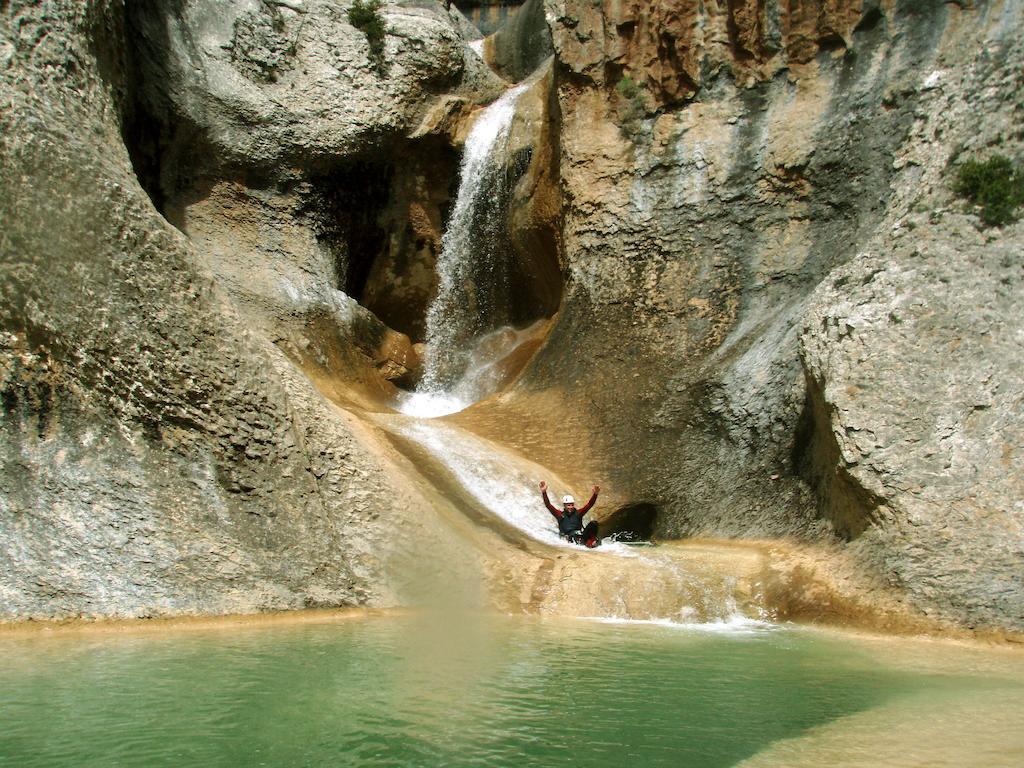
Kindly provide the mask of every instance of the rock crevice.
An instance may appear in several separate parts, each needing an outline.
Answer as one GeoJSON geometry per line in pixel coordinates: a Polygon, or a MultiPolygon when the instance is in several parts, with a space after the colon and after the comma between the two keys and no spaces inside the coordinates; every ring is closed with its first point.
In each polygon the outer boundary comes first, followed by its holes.
{"type": "MultiPolygon", "coordinates": [[[[677,537],[787,538],[826,548],[837,573],[864,577],[860,601],[833,584],[828,594],[860,615],[872,602],[963,626],[1023,631],[1021,480],[1021,223],[990,231],[950,190],[959,158],[1024,151],[1020,81],[1024,14],[1018,2],[924,5],[880,0],[583,3],[577,0],[530,0],[513,31],[483,46],[509,77],[526,82],[503,168],[512,183],[509,240],[518,270],[512,307],[519,322],[550,318],[513,367],[522,371],[510,389],[452,419],[583,486],[601,481],[620,524],[664,540],[677,537]]],[[[558,563],[518,540],[495,542],[478,530],[369,420],[414,373],[459,151],[476,111],[506,89],[439,4],[387,4],[382,66],[338,3],[164,2],[5,2],[0,9],[0,333],[0,563],[0,616],[132,616],[411,602],[432,585],[502,583],[500,599],[523,610],[569,610],[573,574],[594,574],[578,557],[558,563]]],[[[615,578],[634,578],[653,593],[664,573],[617,566],[587,588],[591,606],[616,606],[615,578]]],[[[751,601],[764,563],[758,555],[744,571],[751,601]]],[[[770,582],[772,590],[800,582],[801,565],[770,582]]],[[[649,604],[679,606],[666,592],[649,604]]]]}

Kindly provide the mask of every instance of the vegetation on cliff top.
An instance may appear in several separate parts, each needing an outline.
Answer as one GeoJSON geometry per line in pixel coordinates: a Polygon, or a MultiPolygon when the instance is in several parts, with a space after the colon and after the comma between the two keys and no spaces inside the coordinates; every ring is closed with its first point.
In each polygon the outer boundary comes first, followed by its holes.
{"type": "Polygon", "coordinates": [[[347,13],[350,24],[364,33],[369,44],[371,59],[378,68],[383,64],[384,44],[386,31],[384,19],[380,12],[381,0],[354,0],[353,4],[347,13]]]}
{"type": "Polygon", "coordinates": [[[1014,165],[1010,159],[1001,155],[994,155],[984,162],[969,160],[959,166],[954,184],[955,192],[981,208],[980,217],[985,224],[991,226],[1000,226],[1015,221],[1018,217],[1015,209],[1024,203],[1024,169],[1014,165]]]}

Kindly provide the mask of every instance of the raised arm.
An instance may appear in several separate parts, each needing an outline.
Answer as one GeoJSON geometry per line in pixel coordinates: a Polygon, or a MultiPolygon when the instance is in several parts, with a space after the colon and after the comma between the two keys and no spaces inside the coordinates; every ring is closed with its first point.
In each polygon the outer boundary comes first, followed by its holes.
{"type": "Polygon", "coordinates": [[[592,508],[596,501],[600,490],[600,486],[594,485],[592,491],[592,495],[590,499],[583,507],[579,509],[580,514],[584,515],[592,508]]]}
{"type": "Polygon", "coordinates": [[[544,503],[550,513],[557,518],[562,518],[562,511],[558,509],[550,502],[547,492],[547,485],[545,481],[540,481],[540,487],[544,503]]]}

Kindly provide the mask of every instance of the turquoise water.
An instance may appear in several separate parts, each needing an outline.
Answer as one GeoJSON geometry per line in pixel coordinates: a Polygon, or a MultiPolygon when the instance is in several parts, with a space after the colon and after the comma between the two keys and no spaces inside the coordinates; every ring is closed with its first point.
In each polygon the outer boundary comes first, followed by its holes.
{"type": "Polygon", "coordinates": [[[705,767],[732,766],[780,740],[797,738],[853,715],[904,701],[939,701],[974,694],[985,702],[1019,701],[1024,690],[1017,661],[1010,676],[999,674],[1000,664],[980,666],[893,661],[891,649],[801,630],[757,627],[739,632],[529,619],[462,617],[435,619],[371,617],[324,624],[128,635],[86,634],[44,639],[0,638],[0,765],[20,766],[672,766],[705,767]]]}

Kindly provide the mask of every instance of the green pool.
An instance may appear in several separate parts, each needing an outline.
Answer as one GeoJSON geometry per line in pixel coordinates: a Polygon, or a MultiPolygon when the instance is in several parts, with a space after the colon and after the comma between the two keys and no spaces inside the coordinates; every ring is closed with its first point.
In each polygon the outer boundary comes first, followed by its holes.
{"type": "Polygon", "coordinates": [[[1024,765],[1024,655],[1010,651],[911,641],[881,641],[758,624],[701,628],[461,615],[408,617],[372,616],[331,623],[136,634],[76,634],[52,637],[0,637],[0,765],[19,766],[596,766],[871,765],[1024,765]]]}

